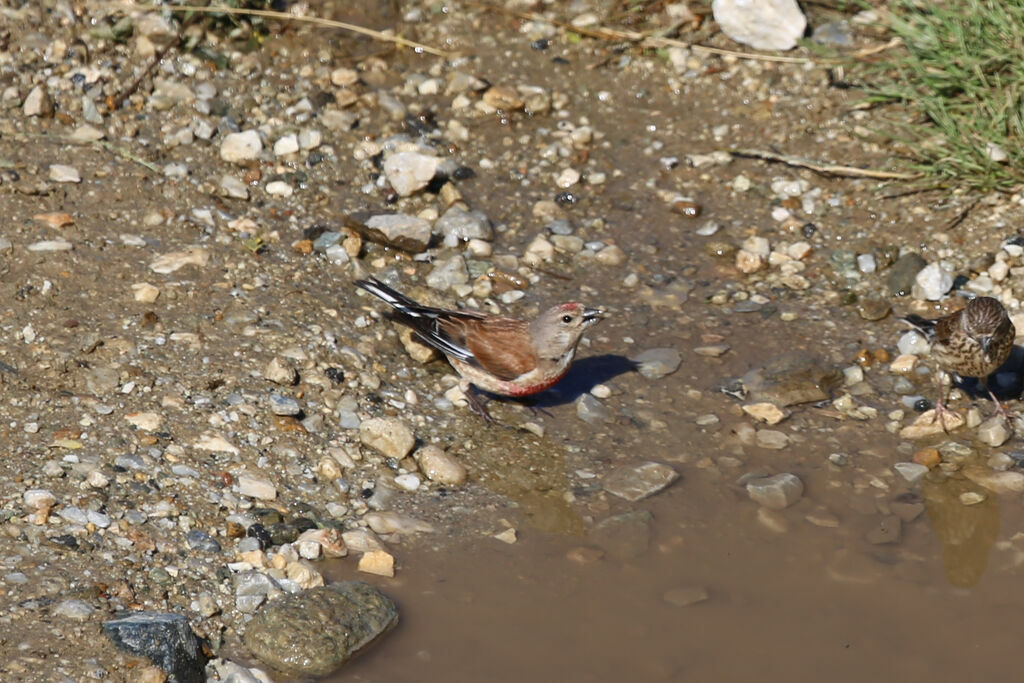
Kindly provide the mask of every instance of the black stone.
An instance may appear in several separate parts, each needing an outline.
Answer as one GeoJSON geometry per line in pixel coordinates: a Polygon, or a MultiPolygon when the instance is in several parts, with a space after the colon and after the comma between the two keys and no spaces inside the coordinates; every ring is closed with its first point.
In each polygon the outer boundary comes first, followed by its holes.
{"type": "Polygon", "coordinates": [[[273,545],[272,539],[270,534],[262,524],[254,523],[247,528],[246,533],[248,537],[256,538],[260,545],[261,551],[273,545]]]}
{"type": "Polygon", "coordinates": [[[168,682],[173,683],[205,683],[205,669],[206,659],[200,642],[184,616],[177,614],[146,611],[126,614],[103,623],[103,631],[116,647],[133,655],[146,657],[168,674],[168,682]]]}

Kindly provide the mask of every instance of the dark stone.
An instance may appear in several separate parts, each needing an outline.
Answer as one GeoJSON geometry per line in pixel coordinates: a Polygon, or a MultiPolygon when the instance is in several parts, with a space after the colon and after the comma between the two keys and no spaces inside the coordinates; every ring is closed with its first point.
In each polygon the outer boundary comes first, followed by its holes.
{"type": "Polygon", "coordinates": [[[263,607],[249,623],[244,636],[244,642],[251,652],[265,664],[288,676],[324,676],[336,670],[398,622],[397,608],[392,600],[367,582],[338,582],[327,587],[315,588],[278,598],[263,607]]]}
{"type": "Polygon", "coordinates": [[[133,655],[146,657],[168,674],[170,683],[206,683],[204,670],[206,662],[199,639],[192,630],[186,618],[178,614],[146,611],[132,613],[104,622],[103,631],[116,647],[133,655]]]}
{"type": "Polygon", "coordinates": [[[255,518],[257,522],[265,526],[276,523],[282,522],[284,518],[278,510],[271,508],[260,507],[251,509],[251,515],[255,518]]]}
{"type": "Polygon", "coordinates": [[[289,522],[281,522],[283,523],[271,524],[265,528],[270,537],[271,541],[270,545],[279,545],[293,542],[298,538],[300,531],[296,525],[289,522]]]}
{"type": "Polygon", "coordinates": [[[910,252],[900,257],[893,265],[890,270],[887,281],[890,292],[893,296],[906,296],[911,292],[916,276],[927,264],[924,258],[915,252],[910,252]]]}
{"type": "Polygon", "coordinates": [[[265,549],[273,545],[272,538],[266,527],[258,523],[254,523],[248,527],[245,534],[249,537],[257,539],[260,545],[261,549],[265,549]]]}

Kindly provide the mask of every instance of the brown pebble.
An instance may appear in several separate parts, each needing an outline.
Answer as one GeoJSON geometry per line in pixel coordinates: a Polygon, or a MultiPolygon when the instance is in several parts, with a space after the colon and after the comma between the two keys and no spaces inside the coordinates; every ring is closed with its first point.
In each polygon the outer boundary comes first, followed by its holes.
{"type": "Polygon", "coordinates": [[[228,521],[226,528],[226,534],[228,538],[243,538],[246,534],[246,530],[244,526],[238,522],[228,521]]]}
{"type": "Polygon", "coordinates": [[[82,432],[81,428],[71,427],[57,429],[54,433],[54,440],[63,439],[70,439],[72,440],[77,439],[81,436],[82,432]]]}
{"type": "Polygon", "coordinates": [[[143,434],[145,435],[140,435],[138,439],[139,445],[146,446],[152,446],[157,444],[158,440],[156,436],[148,434],[143,434]]]}
{"type": "Polygon", "coordinates": [[[65,227],[74,223],[74,219],[69,213],[45,213],[33,215],[33,219],[46,225],[57,228],[65,227]]]}
{"type": "Polygon", "coordinates": [[[243,178],[243,182],[249,185],[258,184],[262,177],[262,171],[258,168],[252,168],[245,171],[243,178]]]}
{"type": "Polygon", "coordinates": [[[696,218],[700,216],[702,211],[702,206],[695,202],[687,200],[677,200],[672,203],[671,211],[689,218],[696,218]]]}
{"type": "Polygon", "coordinates": [[[295,241],[292,245],[293,250],[298,253],[303,255],[307,255],[313,252],[313,244],[312,240],[306,239],[295,241]]]}
{"type": "Polygon", "coordinates": [[[874,359],[877,363],[884,364],[891,362],[892,358],[890,352],[883,348],[879,348],[881,349],[876,349],[873,353],[874,359]]]}
{"type": "Polygon", "coordinates": [[[937,449],[931,448],[927,448],[915,452],[912,459],[914,463],[920,464],[930,468],[933,468],[941,462],[941,457],[937,449]]]}
{"type": "Polygon", "coordinates": [[[855,361],[857,364],[865,368],[869,367],[874,363],[874,355],[866,349],[862,349],[856,354],[855,361]]]}
{"type": "Polygon", "coordinates": [[[518,275],[498,270],[492,270],[486,274],[491,279],[494,293],[499,294],[509,291],[527,289],[529,286],[529,281],[518,275]]]}
{"type": "Polygon", "coordinates": [[[274,423],[276,430],[284,432],[306,432],[305,428],[298,419],[290,416],[274,416],[274,423]]]}

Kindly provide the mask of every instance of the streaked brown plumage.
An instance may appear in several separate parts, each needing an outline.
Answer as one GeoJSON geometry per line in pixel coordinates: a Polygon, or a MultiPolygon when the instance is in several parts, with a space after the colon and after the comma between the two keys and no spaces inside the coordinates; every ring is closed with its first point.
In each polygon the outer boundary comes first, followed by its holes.
{"type": "Polygon", "coordinates": [[[413,329],[422,342],[444,354],[462,378],[462,388],[473,408],[489,421],[491,417],[470,391],[470,385],[495,394],[513,397],[529,396],[550,388],[567,373],[584,332],[605,317],[604,311],[585,307],[578,303],[565,303],[549,309],[532,321],[495,316],[473,311],[444,309],[421,305],[374,278],[354,283],[395,308],[395,319],[413,329]]]}
{"type": "Polygon", "coordinates": [[[993,297],[979,297],[972,300],[962,309],[939,319],[929,320],[916,316],[909,316],[903,319],[924,334],[931,343],[931,354],[938,366],[937,379],[940,390],[935,414],[946,428],[943,416],[945,412],[943,372],[955,374],[961,377],[977,377],[995,403],[1000,414],[1007,416],[1006,410],[988,387],[987,378],[1007,360],[1012,349],[1015,336],[1015,329],[1003,305],[993,297]]]}

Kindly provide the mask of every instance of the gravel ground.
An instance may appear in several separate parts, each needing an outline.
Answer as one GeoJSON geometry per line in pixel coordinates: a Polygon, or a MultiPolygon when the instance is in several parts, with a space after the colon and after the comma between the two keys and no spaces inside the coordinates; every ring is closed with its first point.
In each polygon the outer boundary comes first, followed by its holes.
{"type": "MultiPolygon", "coordinates": [[[[0,155],[2,340],[0,373],[5,407],[0,464],[0,670],[5,680],[143,680],[156,672],[111,645],[100,624],[123,609],[184,613],[213,654],[238,643],[247,622],[268,596],[321,585],[320,559],[332,557],[387,575],[404,535],[489,533],[513,506],[540,528],[567,532],[587,524],[550,482],[570,477],[581,497],[612,471],[604,490],[632,502],[671,483],[676,473],[665,465],[622,471],[634,453],[665,453],[682,442],[672,417],[686,401],[687,422],[715,435],[722,410],[694,405],[730,380],[713,359],[752,344],[746,320],[778,316],[800,340],[814,340],[834,380],[817,400],[838,399],[827,419],[870,420],[894,434],[909,424],[929,391],[927,378],[912,374],[922,350],[888,317],[892,307],[929,314],[955,306],[952,285],[1001,298],[1014,317],[1020,313],[1020,196],[986,197],[976,204],[924,194],[887,199],[875,180],[823,177],[806,170],[730,156],[725,148],[773,149],[849,165],[884,166],[886,150],[871,137],[871,113],[851,110],[855,96],[829,86],[824,69],[670,49],[661,54],[565,38],[550,24],[464,6],[408,2],[353,17],[334,3],[313,3],[313,12],[380,28],[401,24],[403,36],[453,52],[445,59],[319,27],[273,24],[266,40],[199,22],[73,3],[0,1],[0,155]],[[421,300],[529,318],[560,300],[606,306],[613,315],[583,341],[576,375],[536,411],[496,399],[490,409],[506,427],[484,428],[457,395],[455,375],[387,321],[382,303],[358,293],[351,282],[371,274],[421,300]],[[678,367],[681,352],[698,366],[687,377],[688,392],[666,397],[658,382],[678,367]],[[547,501],[531,516],[530,495],[547,501]],[[906,365],[888,370],[901,351],[906,365]]],[[[785,472],[754,487],[762,505],[784,508],[804,494],[800,480],[785,472]]],[[[786,447],[785,432],[753,428],[738,436],[767,449],[786,447]]],[[[603,16],[609,3],[574,3],[572,14],[603,16]]],[[[750,423],[786,419],[765,406],[749,409],[750,423]]],[[[990,424],[982,444],[1001,446],[990,424]]]]}

